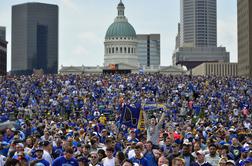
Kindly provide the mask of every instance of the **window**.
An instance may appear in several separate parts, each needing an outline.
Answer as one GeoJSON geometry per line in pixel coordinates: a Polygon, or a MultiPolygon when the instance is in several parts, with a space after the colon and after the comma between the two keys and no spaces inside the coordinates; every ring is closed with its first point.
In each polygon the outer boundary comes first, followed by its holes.
{"type": "Polygon", "coordinates": [[[114,53],[114,46],[112,49],[112,53],[114,53]]]}
{"type": "Polygon", "coordinates": [[[122,49],[123,50],[121,46],[120,48],[120,53],[122,53],[122,49]]]}

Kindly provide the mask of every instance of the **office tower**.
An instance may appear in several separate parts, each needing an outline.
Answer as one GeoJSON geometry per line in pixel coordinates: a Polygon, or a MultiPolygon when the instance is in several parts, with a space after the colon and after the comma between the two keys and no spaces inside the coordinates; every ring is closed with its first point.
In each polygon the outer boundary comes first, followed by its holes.
{"type": "Polygon", "coordinates": [[[138,57],[139,64],[142,66],[160,66],[160,34],[138,34],[137,37],[137,42],[138,40],[136,52],[138,57]]]}
{"type": "Polygon", "coordinates": [[[252,1],[250,0],[238,0],[237,2],[238,24],[238,75],[245,76],[252,78],[252,1]]]}
{"type": "Polygon", "coordinates": [[[180,47],[180,31],[181,33],[180,28],[180,23],[178,23],[178,31],[175,42],[176,42],[175,46],[175,50],[176,49],[180,47]]]}
{"type": "Polygon", "coordinates": [[[6,28],[2,26],[0,26],[0,39],[5,41],[6,39],[6,28]]]}
{"type": "Polygon", "coordinates": [[[176,49],[173,55],[173,64],[175,65],[179,64],[184,65],[189,69],[191,69],[204,62],[229,62],[229,54],[224,47],[217,47],[217,36],[216,5],[216,0],[181,0],[181,9],[180,24],[180,28],[178,28],[178,33],[181,34],[176,36],[180,38],[179,48],[178,46],[178,42],[176,38],[176,49]]]}
{"type": "Polygon", "coordinates": [[[7,69],[7,46],[8,42],[6,40],[6,29],[7,28],[0,26],[0,76],[6,75],[7,69]]]}
{"type": "Polygon", "coordinates": [[[180,23],[181,29],[180,27],[181,33],[181,46],[196,47],[207,47],[212,46],[216,47],[217,43],[217,33],[216,28],[217,30],[216,17],[217,14],[216,9],[216,0],[181,0],[181,14],[180,23]]]}
{"type": "Polygon", "coordinates": [[[14,5],[12,8],[12,47],[11,68],[13,74],[31,74],[34,69],[42,69],[44,73],[57,73],[58,69],[58,6],[49,4],[39,3],[26,3],[24,4],[14,5]]]}

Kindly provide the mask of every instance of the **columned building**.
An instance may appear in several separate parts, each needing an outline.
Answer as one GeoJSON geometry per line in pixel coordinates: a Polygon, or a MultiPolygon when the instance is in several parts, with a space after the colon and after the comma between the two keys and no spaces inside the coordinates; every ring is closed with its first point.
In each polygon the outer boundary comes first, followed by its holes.
{"type": "Polygon", "coordinates": [[[139,66],[138,57],[136,53],[137,43],[137,38],[135,30],[131,24],[128,21],[124,14],[124,10],[125,10],[124,4],[120,1],[120,2],[117,7],[118,12],[118,16],[115,18],[114,23],[111,24],[108,29],[106,33],[104,45],[105,50],[104,51],[104,65],[105,67],[111,65],[124,64],[134,66],[139,66]]]}
{"type": "Polygon", "coordinates": [[[203,63],[200,65],[192,69],[192,75],[196,75],[211,76],[209,75],[216,76],[221,76],[225,77],[230,76],[237,76],[237,63],[211,63],[207,62],[209,63],[203,63]]]}

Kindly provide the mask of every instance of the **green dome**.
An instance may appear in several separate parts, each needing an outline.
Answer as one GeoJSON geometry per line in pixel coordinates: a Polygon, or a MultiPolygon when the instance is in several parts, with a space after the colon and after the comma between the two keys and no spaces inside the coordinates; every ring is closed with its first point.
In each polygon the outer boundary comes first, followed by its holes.
{"type": "Polygon", "coordinates": [[[132,25],[129,23],[125,21],[121,22],[115,22],[111,24],[106,33],[106,35],[105,39],[106,39],[114,37],[136,37],[136,33],[132,25]]]}

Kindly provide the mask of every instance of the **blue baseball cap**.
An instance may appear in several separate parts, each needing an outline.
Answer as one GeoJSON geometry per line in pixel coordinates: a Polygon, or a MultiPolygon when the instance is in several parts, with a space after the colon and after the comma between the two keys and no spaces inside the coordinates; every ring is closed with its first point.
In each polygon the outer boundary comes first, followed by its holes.
{"type": "Polygon", "coordinates": [[[250,149],[248,146],[246,147],[241,148],[241,152],[243,153],[247,153],[251,150],[250,149]]]}

